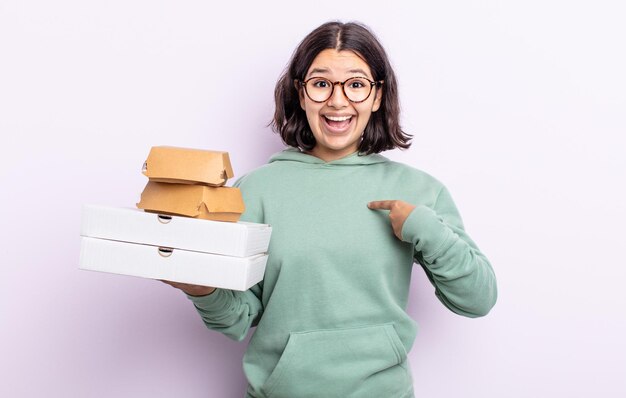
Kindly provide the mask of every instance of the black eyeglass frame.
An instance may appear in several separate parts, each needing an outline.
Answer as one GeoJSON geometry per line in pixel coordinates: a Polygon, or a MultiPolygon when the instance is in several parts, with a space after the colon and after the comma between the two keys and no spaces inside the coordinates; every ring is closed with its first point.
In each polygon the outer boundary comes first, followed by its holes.
{"type": "Polygon", "coordinates": [[[367,78],[360,76],[356,76],[347,79],[343,82],[337,81],[333,82],[328,79],[320,77],[312,77],[306,80],[297,80],[298,84],[303,87],[306,94],[308,98],[312,101],[316,103],[322,103],[328,101],[332,97],[336,85],[341,85],[344,96],[351,102],[354,103],[361,103],[367,100],[370,96],[373,90],[372,89],[375,85],[377,88],[382,86],[384,82],[383,80],[373,81],[367,78]],[[367,96],[362,100],[358,101],[354,101],[350,99],[345,90],[345,83],[353,79],[363,79],[368,81],[370,85],[370,90],[367,96]],[[327,98],[323,100],[319,101],[312,99],[307,90],[307,83],[313,79],[317,79],[329,81],[332,86],[331,92],[327,98]]]}

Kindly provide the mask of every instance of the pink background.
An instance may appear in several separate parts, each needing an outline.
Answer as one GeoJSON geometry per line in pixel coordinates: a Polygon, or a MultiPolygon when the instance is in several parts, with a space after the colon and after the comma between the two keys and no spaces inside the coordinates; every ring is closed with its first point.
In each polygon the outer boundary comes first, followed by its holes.
{"type": "Polygon", "coordinates": [[[240,362],[246,345],[205,329],[190,302],[179,292],[157,281],[78,270],[80,207],[86,203],[133,207],[146,182],[139,169],[153,144],[228,150],[237,176],[259,166],[283,146],[266,126],[273,113],[273,85],[298,42],[313,28],[331,18],[363,21],[373,28],[385,46],[399,77],[405,129],[415,134],[414,146],[406,152],[386,152],[387,156],[430,172],[450,187],[469,232],[492,261],[499,279],[500,299],[489,317],[473,320],[455,316],[438,303],[422,271],[416,267],[409,311],[421,327],[410,357],[417,397],[626,397],[626,346],[624,231],[625,222],[626,102],[623,7],[620,1],[441,1],[396,5],[377,1],[257,2],[220,2],[220,9],[203,1],[45,1],[9,0],[0,2],[0,169],[2,221],[0,285],[0,397],[241,397],[246,389],[240,362]]]}

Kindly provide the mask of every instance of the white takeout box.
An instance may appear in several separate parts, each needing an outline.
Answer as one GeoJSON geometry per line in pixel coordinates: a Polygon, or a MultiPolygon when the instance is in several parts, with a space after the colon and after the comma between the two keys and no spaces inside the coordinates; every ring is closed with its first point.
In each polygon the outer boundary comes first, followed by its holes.
{"type": "Polygon", "coordinates": [[[271,227],[265,224],[224,222],[148,213],[138,209],[85,205],[83,209],[81,231],[80,269],[158,279],[237,290],[246,290],[263,279],[267,257],[271,227]]]}
{"type": "Polygon", "coordinates": [[[81,246],[79,268],[89,270],[195,284],[235,290],[246,290],[263,279],[267,259],[267,255],[259,254],[247,257],[233,257],[185,250],[87,237],[81,237],[81,246]]]}
{"type": "Polygon", "coordinates": [[[232,256],[244,257],[267,252],[271,233],[271,226],[264,224],[241,222],[226,222],[196,219],[188,217],[150,213],[142,210],[131,208],[121,208],[92,205],[84,205],[82,211],[81,236],[91,237],[137,243],[232,256]]]}

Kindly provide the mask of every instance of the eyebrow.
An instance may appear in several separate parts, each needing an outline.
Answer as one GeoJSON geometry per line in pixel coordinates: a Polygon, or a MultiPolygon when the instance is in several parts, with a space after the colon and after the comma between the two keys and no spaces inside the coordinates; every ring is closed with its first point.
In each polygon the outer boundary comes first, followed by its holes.
{"type": "MultiPolygon", "coordinates": [[[[306,76],[310,76],[316,73],[318,73],[325,74],[330,72],[331,71],[327,68],[313,68],[306,76]]],[[[367,77],[368,75],[363,69],[357,68],[355,69],[351,69],[347,72],[355,74],[359,74],[359,73],[367,77]]]]}

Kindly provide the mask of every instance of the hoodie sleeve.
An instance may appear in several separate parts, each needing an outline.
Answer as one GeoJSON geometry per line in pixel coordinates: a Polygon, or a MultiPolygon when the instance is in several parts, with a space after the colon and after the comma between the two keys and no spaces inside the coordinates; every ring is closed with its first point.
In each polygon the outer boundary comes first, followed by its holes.
{"type": "Polygon", "coordinates": [[[442,187],[432,208],[418,204],[405,221],[402,232],[403,240],[413,244],[415,259],[424,269],[429,279],[435,288],[435,294],[442,303],[453,312],[468,317],[478,317],[486,315],[495,304],[497,296],[496,277],[488,260],[464,230],[463,223],[455,205],[447,189],[442,187]]]}
{"type": "Polygon", "coordinates": [[[220,332],[224,334],[232,339],[240,341],[245,338],[250,328],[256,325],[263,311],[261,302],[262,282],[245,291],[238,291],[223,289],[216,289],[213,293],[206,296],[187,296],[193,303],[197,311],[201,317],[207,328],[220,332]]]}
{"type": "MultiPolygon", "coordinates": [[[[193,303],[197,311],[200,315],[207,328],[220,332],[233,339],[240,341],[245,338],[250,328],[257,325],[263,312],[262,296],[263,286],[263,280],[246,291],[238,291],[218,288],[213,293],[206,296],[187,296],[193,303]]],[[[263,215],[258,201],[250,197],[250,193],[241,186],[246,176],[242,176],[232,185],[241,189],[246,209],[240,221],[263,223],[263,215]]]]}

